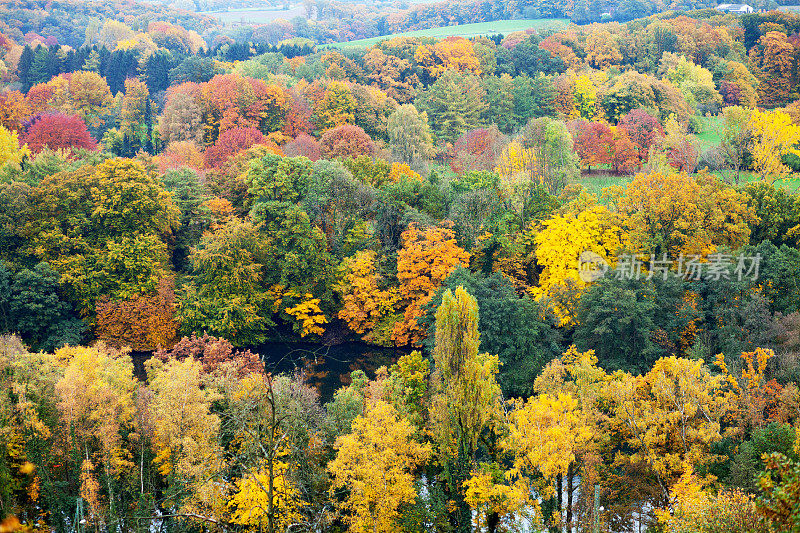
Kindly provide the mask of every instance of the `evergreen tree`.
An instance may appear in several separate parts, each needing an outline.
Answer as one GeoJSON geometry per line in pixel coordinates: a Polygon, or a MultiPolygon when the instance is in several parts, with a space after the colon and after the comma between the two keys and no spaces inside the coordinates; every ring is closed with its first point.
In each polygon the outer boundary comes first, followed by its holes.
{"type": "Polygon", "coordinates": [[[148,89],[151,94],[166,90],[170,85],[169,75],[170,69],[174,67],[176,63],[170,52],[163,50],[159,50],[149,56],[146,62],[144,70],[144,76],[148,89]]]}
{"type": "Polygon", "coordinates": [[[46,47],[40,45],[35,49],[33,60],[29,70],[27,78],[29,85],[28,87],[41,83],[45,83],[51,79],[52,62],[50,50],[46,47]]]}
{"type": "Polygon", "coordinates": [[[430,88],[421,94],[415,103],[417,109],[427,112],[429,118],[435,129],[437,135],[444,141],[453,142],[464,132],[479,126],[481,122],[481,116],[487,108],[485,93],[477,77],[462,74],[455,70],[449,69],[442,74],[430,88]]]}
{"type": "Polygon", "coordinates": [[[29,45],[26,45],[20,57],[19,63],[17,68],[20,80],[22,84],[23,91],[27,92],[31,88],[33,84],[30,80],[30,73],[34,60],[34,52],[29,45]]]}

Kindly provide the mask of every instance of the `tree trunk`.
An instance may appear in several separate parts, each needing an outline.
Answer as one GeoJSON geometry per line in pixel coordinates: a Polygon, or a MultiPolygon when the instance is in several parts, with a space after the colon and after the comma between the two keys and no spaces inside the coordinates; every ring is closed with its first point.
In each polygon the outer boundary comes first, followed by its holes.
{"type": "MultiPolygon", "coordinates": [[[[557,501],[559,517],[559,520],[563,520],[563,474],[559,473],[557,477],[557,501]]],[[[559,528],[563,530],[563,526],[559,528]]]]}
{"type": "Polygon", "coordinates": [[[495,533],[499,524],[500,518],[499,514],[493,511],[488,513],[487,514],[487,533],[495,533]]]}
{"type": "Polygon", "coordinates": [[[572,526],[573,500],[574,480],[573,463],[570,463],[568,468],[567,479],[567,497],[566,516],[567,530],[571,533],[573,529],[572,526]]]}

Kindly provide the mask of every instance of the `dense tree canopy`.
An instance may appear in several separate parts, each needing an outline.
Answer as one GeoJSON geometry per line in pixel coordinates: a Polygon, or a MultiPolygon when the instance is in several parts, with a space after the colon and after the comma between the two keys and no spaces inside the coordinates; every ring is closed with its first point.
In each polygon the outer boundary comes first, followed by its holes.
{"type": "Polygon", "coordinates": [[[692,4],[570,2],[390,4],[312,3],[290,7],[286,20],[230,24],[185,10],[247,9],[244,0],[146,4],[11,0],[0,5],[0,531],[139,531],[150,526],[172,531],[563,531],[768,532],[796,527],[800,361],[800,102],[800,16],[760,1],[744,16],[692,4]],[[492,26],[501,19],[522,29],[504,34],[436,38],[396,32],[475,22],[492,26]],[[334,44],[385,35],[375,44],[334,44]]]}

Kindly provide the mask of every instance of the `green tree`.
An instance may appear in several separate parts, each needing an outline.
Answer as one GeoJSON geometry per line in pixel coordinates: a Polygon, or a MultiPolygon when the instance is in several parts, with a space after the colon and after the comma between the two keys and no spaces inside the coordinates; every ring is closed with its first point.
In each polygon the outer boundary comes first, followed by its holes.
{"type": "Polygon", "coordinates": [[[755,429],[751,437],[740,445],[730,465],[730,476],[728,480],[732,484],[752,493],[757,492],[759,474],[765,470],[763,458],[764,454],[780,453],[791,460],[797,460],[794,448],[796,437],[796,431],[791,425],[773,422],[765,427],[755,429]]]}
{"type": "Polygon", "coordinates": [[[389,116],[387,125],[389,141],[396,155],[404,162],[410,165],[429,158],[433,155],[433,141],[426,112],[421,113],[411,104],[404,104],[399,107],[389,116]]]}
{"type": "MultiPolygon", "coordinates": [[[[543,319],[546,314],[539,304],[527,295],[520,299],[509,279],[497,272],[485,278],[459,266],[445,281],[431,301],[424,306],[426,313],[421,321],[427,326],[429,331],[435,331],[435,312],[441,304],[445,291],[453,291],[460,286],[475,298],[481,311],[478,326],[480,337],[480,348],[488,353],[497,354],[501,364],[498,378],[507,397],[531,394],[535,378],[549,361],[559,356],[561,352],[560,335],[556,329],[554,319],[548,322],[543,319]]],[[[426,348],[432,352],[435,344],[435,335],[429,335],[425,342],[426,348]]]]}
{"type": "Polygon", "coordinates": [[[59,291],[59,275],[51,269],[47,263],[39,263],[32,269],[24,269],[13,273],[0,264],[0,328],[3,333],[17,333],[33,350],[52,351],[67,344],[79,345],[86,328],[85,324],[75,316],[73,308],[60,298],[59,291]]]}
{"type": "Polygon", "coordinates": [[[463,133],[480,125],[482,116],[487,106],[485,99],[485,92],[478,79],[474,76],[463,74],[454,69],[448,69],[425,91],[419,96],[415,102],[417,109],[426,112],[438,137],[447,142],[453,142],[463,133]]]}
{"type": "Polygon", "coordinates": [[[204,232],[209,228],[211,221],[211,213],[206,203],[211,198],[206,188],[200,181],[196,172],[192,169],[184,167],[167,171],[162,177],[164,188],[173,195],[173,200],[180,212],[180,223],[175,234],[175,249],[173,253],[173,258],[176,268],[181,269],[187,266],[186,262],[191,248],[199,242],[204,232]]]}
{"type": "Polygon", "coordinates": [[[436,453],[443,470],[442,475],[447,484],[448,495],[453,502],[453,507],[449,514],[450,523],[454,531],[471,532],[471,510],[465,499],[464,483],[469,477],[481,434],[492,424],[500,406],[500,388],[495,380],[498,369],[498,356],[479,354],[478,307],[476,300],[466,292],[463,287],[458,287],[454,293],[447,289],[442,296],[442,303],[436,311],[436,338],[433,356],[435,369],[432,375],[430,418],[436,453]]]}
{"type": "Polygon", "coordinates": [[[285,158],[274,154],[268,154],[260,158],[252,160],[244,178],[247,185],[250,198],[251,216],[257,221],[269,220],[281,216],[282,211],[302,200],[307,193],[311,178],[313,166],[311,161],[304,157],[285,158]]]}
{"type": "Polygon", "coordinates": [[[750,128],[750,109],[739,106],[730,106],[723,109],[723,116],[724,124],[722,133],[721,146],[729,163],[732,167],[735,173],[735,184],[739,183],[741,170],[745,165],[748,156],[752,141],[752,136],[750,128]]]}
{"type": "Polygon", "coordinates": [[[326,237],[328,249],[334,254],[341,255],[346,236],[352,230],[366,217],[376,201],[376,191],[369,185],[356,180],[348,170],[338,161],[322,160],[315,162],[308,193],[303,203],[306,210],[312,218],[314,223],[322,230],[326,237]]]}
{"type": "Polygon", "coordinates": [[[652,335],[656,328],[656,314],[658,310],[657,294],[652,282],[633,279],[618,279],[610,275],[594,283],[582,297],[576,315],[575,342],[579,350],[594,350],[601,367],[611,370],[622,369],[634,373],[647,372],[658,357],[665,355],[664,350],[653,342],[652,335]]]}
{"type": "Polygon", "coordinates": [[[264,281],[271,287],[279,286],[284,291],[283,309],[312,298],[320,299],[324,308],[330,311],[332,292],[332,260],[327,248],[325,236],[321,230],[312,224],[309,215],[298,206],[292,206],[286,210],[281,218],[267,223],[263,228],[265,239],[264,281]]]}
{"type": "Polygon", "coordinates": [[[497,125],[498,129],[504,133],[508,134],[512,132],[516,124],[514,114],[516,101],[514,91],[514,80],[509,74],[503,74],[500,76],[486,76],[481,79],[481,84],[486,93],[487,106],[486,109],[486,122],[497,125]]]}
{"type": "MultiPolygon", "coordinates": [[[[772,526],[778,530],[793,532],[800,530],[800,515],[796,511],[800,503],[800,461],[792,459],[781,453],[771,453],[766,458],[766,473],[758,479],[762,495],[758,503],[759,511],[767,517],[772,526]]],[[[800,445],[795,444],[795,456],[800,450],[800,445]]]]}
{"type": "Polygon", "coordinates": [[[751,232],[750,242],[757,245],[763,241],[768,240],[779,246],[783,244],[794,245],[800,242],[800,198],[773,184],[762,181],[747,184],[740,189],[750,207],[754,209],[756,217],[749,224],[751,232]]]}
{"type": "Polygon", "coordinates": [[[528,171],[532,171],[531,180],[531,190],[537,182],[545,186],[551,194],[557,194],[562,188],[575,180],[579,174],[579,164],[577,155],[573,152],[573,141],[568,129],[563,122],[543,117],[537,119],[533,119],[521,130],[523,147],[532,150],[533,160],[528,171]]]}
{"type": "Polygon", "coordinates": [[[184,286],[179,293],[179,306],[178,315],[182,322],[182,330],[187,334],[204,331],[228,339],[236,346],[261,344],[265,339],[267,330],[273,323],[264,281],[263,269],[267,258],[263,237],[253,223],[233,219],[210,235],[206,234],[189,258],[191,265],[191,283],[184,286]]]}
{"type": "Polygon", "coordinates": [[[84,316],[92,316],[97,298],[104,295],[114,298],[124,298],[155,290],[159,277],[165,276],[168,259],[166,240],[171,236],[178,223],[179,211],[161,182],[135,160],[111,159],[96,166],[86,165],[75,171],[58,173],[47,177],[32,192],[25,217],[25,234],[29,235],[25,252],[39,261],[47,261],[61,276],[61,282],[84,316]]]}

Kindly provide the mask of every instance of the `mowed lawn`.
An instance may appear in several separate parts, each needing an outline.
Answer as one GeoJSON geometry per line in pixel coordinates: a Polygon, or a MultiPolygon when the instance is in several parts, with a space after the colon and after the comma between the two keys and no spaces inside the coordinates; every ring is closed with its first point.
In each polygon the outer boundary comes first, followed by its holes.
{"type": "Polygon", "coordinates": [[[319,48],[332,47],[366,47],[371,46],[381,41],[401,36],[414,37],[446,37],[450,36],[469,37],[498,34],[506,35],[513,32],[525,30],[531,28],[539,30],[550,29],[559,29],[567,26],[568,19],[521,19],[517,20],[502,20],[498,21],[439,27],[393,34],[389,35],[345,42],[320,45],[319,48]]]}

